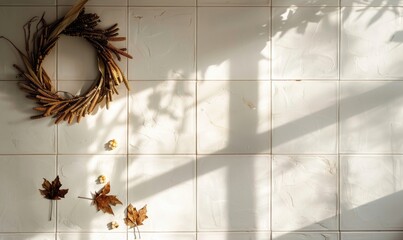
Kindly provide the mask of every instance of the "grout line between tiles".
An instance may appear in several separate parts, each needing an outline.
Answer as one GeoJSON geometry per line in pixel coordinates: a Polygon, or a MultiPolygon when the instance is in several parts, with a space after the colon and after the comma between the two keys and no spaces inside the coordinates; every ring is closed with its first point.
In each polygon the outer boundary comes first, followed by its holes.
{"type": "Polygon", "coordinates": [[[337,201],[337,208],[336,206],[337,212],[337,219],[338,239],[340,240],[341,236],[340,232],[341,226],[341,174],[340,151],[340,105],[341,97],[340,99],[341,73],[341,67],[342,69],[341,62],[341,30],[342,26],[341,21],[342,18],[341,13],[341,0],[339,0],[338,15],[338,68],[338,72],[337,95],[337,122],[336,127],[337,131],[336,134],[337,140],[336,138],[337,146],[337,201]]]}
{"type": "MultiPolygon", "coordinates": [[[[261,80],[251,79],[244,79],[228,80],[224,79],[210,80],[212,79],[202,81],[209,82],[230,82],[228,81],[235,82],[290,82],[294,81],[301,82],[322,82],[320,81],[336,82],[340,81],[341,83],[348,82],[350,83],[355,82],[365,82],[369,83],[384,82],[403,82],[403,79],[355,79],[357,80],[351,79],[328,79],[325,78],[321,79],[267,79],[261,80]]],[[[130,82],[167,82],[171,81],[184,82],[188,82],[197,81],[194,79],[167,79],[163,80],[145,79],[139,80],[127,80],[130,82]]],[[[93,82],[93,80],[80,79],[66,80],[60,79],[59,82],[73,82],[71,81],[93,82]]],[[[19,80],[0,80],[0,82],[16,82],[19,80]]],[[[202,80],[197,80],[200,81],[202,80]]]]}
{"type": "MultiPolygon", "coordinates": [[[[270,155],[277,156],[338,156],[336,155],[345,156],[366,156],[370,157],[383,156],[403,156],[403,153],[366,153],[334,153],[330,154],[316,153],[283,153],[279,154],[275,153],[272,154],[268,153],[238,153],[218,154],[214,154],[202,153],[196,155],[198,156],[272,156],[270,155]]],[[[6,154],[0,154],[0,156],[57,156],[55,155],[62,156],[127,156],[125,155],[132,156],[174,156],[172,155],[179,156],[197,156],[193,153],[185,154],[181,153],[163,154],[127,154],[123,153],[119,154],[110,154],[88,153],[75,153],[67,154],[45,153],[34,153],[30,154],[26,153],[18,154],[12,153],[6,154]]]]}
{"type": "MultiPolygon", "coordinates": [[[[126,98],[126,115],[127,113],[126,120],[126,205],[130,204],[129,203],[129,183],[128,185],[129,179],[129,145],[130,131],[129,133],[130,125],[130,91],[126,90],[127,93],[126,98]]],[[[128,53],[130,53],[129,45],[130,39],[130,15],[129,0],[126,0],[126,48],[128,53]]],[[[126,73],[127,79],[129,76],[129,59],[126,59],[126,73]]],[[[126,234],[126,240],[129,240],[129,231],[127,227],[125,232],[126,234]]],[[[130,87],[130,81],[128,84],[129,84],[130,87]]]]}
{"type": "Polygon", "coordinates": [[[195,36],[194,43],[194,51],[195,57],[194,55],[195,69],[195,123],[195,155],[196,153],[195,162],[195,216],[195,228],[196,234],[195,239],[198,240],[198,235],[199,231],[198,226],[199,213],[198,208],[199,210],[198,194],[199,196],[198,189],[198,135],[197,137],[198,131],[198,80],[199,82],[198,75],[198,35],[199,15],[198,0],[195,0],[195,27],[194,38],[195,36]]]}
{"type": "Polygon", "coordinates": [[[58,6],[54,4],[50,5],[42,4],[43,5],[38,5],[30,4],[32,5],[27,4],[29,5],[25,4],[18,5],[8,4],[0,4],[0,8],[3,7],[19,7],[21,8],[28,7],[26,8],[31,7],[54,7],[58,6]]]}
{"type": "Polygon", "coordinates": [[[269,98],[270,104],[270,155],[271,153],[270,160],[270,181],[269,185],[270,191],[270,204],[269,208],[270,224],[270,239],[274,238],[273,237],[273,213],[272,215],[273,209],[273,161],[274,157],[273,156],[273,80],[272,82],[273,74],[273,41],[272,42],[273,36],[273,7],[270,7],[270,26],[269,30],[270,44],[270,70],[269,68],[270,74],[269,72],[270,78],[270,95],[269,93],[270,100],[269,98]]]}
{"type": "MultiPolygon", "coordinates": [[[[60,125],[56,124],[55,129],[55,135],[56,155],[56,164],[55,169],[57,176],[59,173],[58,171],[59,165],[59,126],[60,125]]],[[[58,92],[59,88],[59,74],[58,67],[59,63],[58,59],[59,51],[59,45],[60,44],[56,43],[55,54],[55,65],[56,89],[58,92]]],[[[58,201],[54,201],[56,202],[55,207],[56,205],[55,216],[55,240],[59,239],[58,238],[58,207],[59,209],[58,201]]],[[[55,14],[57,20],[59,17],[59,9],[58,4],[57,6],[59,0],[56,0],[56,10],[55,8],[56,13],[55,14]]]]}

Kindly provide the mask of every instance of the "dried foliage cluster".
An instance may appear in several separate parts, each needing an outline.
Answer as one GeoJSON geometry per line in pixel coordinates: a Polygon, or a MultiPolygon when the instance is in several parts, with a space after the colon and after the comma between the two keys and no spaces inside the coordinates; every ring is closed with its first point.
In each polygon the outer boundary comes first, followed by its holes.
{"type": "Polygon", "coordinates": [[[123,82],[129,91],[129,86],[128,81],[115,61],[115,57],[120,60],[121,56],[132,58],[123,47],[120,49],[113,46],[110,41],[123,41],[126,37],[118,37],[118,28],[116,24],[106,29],[101,29],[97,27],[100,20],[98,15],[91,13],[85,13],[84,6],[88,0],[78,0],[74,6],[68,11],[64,17],[48,24],[44,19],[44,15],[39,19],[34,17],[24,25],[25,43],[25,54],[13,44],[10,40],[3,36],[0,37],[10,42],[18,52],[24,64],[24,68],[14,65],[23,78],[19,83],[20,88],[24,91],[28,93],[27,97],[36,101],[39,106],[33,108],[41,113],[30,118],[35,119],[44,117],[53,116],[56,124],[62,121],[67,121],[71,123],[75,120],[79,123],[81,118],[93,112],[96,107],[104,100],[108,108],[114,94],[118,94],[117,87],[123,82]],[[94,83],[85,93],[80,96],[72,95],[74,94],[62,95],[56,91],[54,86],[50,78],[42,66],[45,58],[54,47],[61,34],[81,37],[88,41],[97,51],[97,55],[99,76],[94,83]],[[31,34],[32,24],[37,21],[35,31],[31,34]]]}
{"type": "MultiPolygon", "coordinates": [[[[111,189],[110,182],[108,182],[98,191],[92,194],[92,198],[82,197],[79,196],[79,198],[90,200],[96,207],[97,211],[103,211],[101,212],[114,215],[114,213],[111,206],[115,206],[122,203],[117,197],[116,195],[108,195],[111,189]]],[[[52,182],[50,182],[44,178],[44,181],[42,185],[43,189],[38,189],[43,197],[50,200],[51,205],[50,206],[49,221],[51,221],[52,212],[53,206],[53,200],[59,200],[64,197],[68,193],[69,189],[60,189],[62,185],[58,175],[52,182]]],[[[143,222],[148,218],[147,213],[147,204],[138,211],[132,204],[128,204],[126,211],[126,217],[124,220],[125,224],[130,228],[133,228],[134,232],[134,238],[137,239],[137,237],[135,229],[137,228],[139,238],[141,238],[140,231],[138,226],[143,225],[143,222]]],[[[119,228],[119,225],[115,220],[109,224],[111,229],[119,228]]]]}
{"type": "Polygon", "coordinates": [[[102,210],[104,213],[108,213],[114,215],[111,205],[115,206],[118,204],[122,204],[122,202],[114,195],[107,195],[110,191],[110,183],[108,182],[102,189],[95,193],[95,195],[93,198],[93,204],[95,204],[98,211],[102,210]]]}
{"type": "Polygon", "coordinates": [[[137,228],[139,236],[139,238],[141,238],[140,231],[138,227],[138,226],[143,225],[143,221],[147,219],[148,218],[147,213],[147,205],[146,205],[139,210],[137,212],[137,209],[131,204],[129,204],[126,210],[127,210],[127,216],[125,219],[125,223],[129,228],[133,228],[134,238],[137,239],[136,233],[135,229],[137,228]]]}
{"type": "Polygon", "coordinates": [[[61,200],[61,198],[64,198],[67,193],[68,193],[69,189],[60,189],[62,185],[59,179],[59,176],[58,176],[51,182],[44,178],[42,179],[44,180],[42,184],[43,189],[39,189],[40,192],[43,197],[50,200],[50,204],[49,221],[51,221],[52,217],[53,204],[53,200],[61,200]]]}
{"type": "Polygon", "coordinates": [[[62,185],[59,179],[59,176],[57,176],[51,183],[46,179],[45,178],[43,179],[44,181],[42,185],[42,187],[45,189],[39,189],[40,193],[44,196],[44,198],[51,200],[61,200],[59,199],[66,197],[64,196],[68,193],[68,189],[60,189],[60,188],[62,185]]]}

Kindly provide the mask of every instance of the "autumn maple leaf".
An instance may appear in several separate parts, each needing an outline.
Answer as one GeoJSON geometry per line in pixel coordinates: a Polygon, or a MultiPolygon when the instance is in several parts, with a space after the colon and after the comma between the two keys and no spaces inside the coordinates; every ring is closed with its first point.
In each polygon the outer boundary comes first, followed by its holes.
{"type": "Polygon", "coordinates": [[[147,213],[147,205],[146,205],[138,211],[137,210],[136,208],[131,205],[133,204],[129,204],[127,208],[127,217],[125,218],[125,222],[127,226],[131,227],[135,227],[141,225],[143,225],[143,221],[148,218],[147,213]]]}
{"type": "Polygon", "coordinates": [[[64,198],[68,191],[68,189],[61,189],[59,188],[63,185],[60,183],[59,176],[57,176],[51,183],[46,179],[44,177],[44,181],[42,185],[42,187],[45,189],[39,189],[40,193],[44,196],[44,198],[52,200],[59,200],[62,198],[64,198]]]}
{"type": "Polygon", "coordinates": [[[114,215],[111,205],[115,206],[118,204],[122,204],[122,202],[114,195],[107,195],[110,191],[110,182],[108,182],[102,189],[95,193],[95,195],[93,199],[93,204],[95,204],[97,208],[97,212],[98,211],[102,210],[104,213],[108,213],[114,215]]]}

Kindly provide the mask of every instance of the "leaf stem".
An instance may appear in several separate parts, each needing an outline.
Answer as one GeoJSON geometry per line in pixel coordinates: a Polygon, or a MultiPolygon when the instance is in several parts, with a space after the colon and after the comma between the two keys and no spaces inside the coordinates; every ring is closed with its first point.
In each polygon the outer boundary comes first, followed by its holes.
{"type": "Polygon", "coordinates": [[[78,198],[83,199],[90,200],[94,200],[91,198],[78,196],[78,198]]]}
{"type": "Polygon", "coordinates": [[[141,236],[140,231],[137,224],[136,223],[137,232],[138,230],[139,239],[141,239],[141,236]]]}
{"type": "Polygon", "coordinates": [[[50,206],[49,217],[49,221],[52,221],[52,216],[53,204],[53,200],[50,200],[50,206]]]}

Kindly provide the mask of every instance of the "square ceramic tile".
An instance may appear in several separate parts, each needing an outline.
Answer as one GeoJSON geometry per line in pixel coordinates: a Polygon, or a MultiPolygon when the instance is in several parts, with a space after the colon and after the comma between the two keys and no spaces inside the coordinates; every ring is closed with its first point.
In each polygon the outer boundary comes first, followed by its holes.
{"type": "Polygon", "coordinates": [[[337,171],[337,156],[273,156],[273,170],[272,225],[273,231],[324,230],[337,230],[337,171]]]}
{"type": "Polygon", "coordinates": [[[134,59],[129,61],[129,80],[165,80],[169,79],[184,80],[195,79],[195,8],[191,7],[134,7],[129,9],[129,34],[130,38],[129,47],[129,52],[134,55],[134,59]]]}
{"type": "Polygon", "coordinates": [[[198,156],[197,165],[197,178],[198,228],[199,231],[240,231],[269,230],[270,224],[270,156],[213,156],[198,156]]]}
{"type": "MultiPolygon", "coordinates": [[[[60,154],[119,154],[123,154],[127,153],[127,105],[126,90],[124,84],[118,87],[119,95],[114,95],[112,103],[111,101],[108,109],[107,110],[104,102],[96,109],[92,115],[88,115],[81,119],[80,123],[75,123],[69,124],[66,122],[60,123],[58,129],[58,150],[60,154]],[[111,139],[116,139],[118,145],[116,149],[112,150],[108,148],[108,144],[111,139]]],[[[67,91],[73,94],[82,94],[90,87],[93,82],[89,81],[63,81],[59,83],[59,90],[67,91]]]]}
{"type": "Polygon", "coordinates": [[[338,7],[298,7],[292,6],[290,7],[273,7],[273,24],[272,28],[273,44],[272,49],[273,67],[273,79],[338,79],[338,7]]]}
{"type": "Polygon", "coordinates": [[[26,94],[19,89],[16,81],[0,81],[0,112],[2,113],[0,119],[0,136],[2,136],[0,142],[0,154],[50,154],[55,153],[55,126],[53,123],[53,119],[46,118],[31,120],[30,117],[41,113],[38,112],[31,109],[37,106],[34,101],[25,97],[26,94]]]}
{"type": "Polygon", "coordinates": [[[131,89],[129,101],[129,112],[130,116],[129,123],[129,152],[133,154],[140,154],[144,153],[151,154],[180,154],[184,153],[188,154],[195,153],[196,138],[195,121],[196,116],[195,109],[195,82],[171,81],[137,81],[131,83],[131,89]]]}
{"type": "Polygon", "coordinates": [[[273,153],[295,154],[300,153],[324,153],[329,154],[336,153],[337,133],[337,82],[293,81],[291,82],[273,82],[273,133],[272,137],[273,141],[273,153]]]}
{"type": "MultiPolygon", "coordinates": [[[[99,75],[96,50],[90,43],[83,38],[68,36],[62,36],[58,42],[58,80],[89,80],[94,81],[99,75]]],[[[127,32],[127,21],[126,16],[127,10],[123,7],[86,7],[85,9],[87,13],[95,13],[99,16],[101,21],[97,27],[104,29],[109,27],[116,23],[118,24],[119,32],[118,30],[119,36],[128,37],[127,32]]],[[[123,56],[120,62],[115,57],[115,61],[125,75],[127,76],[126,71],[126,58],[123,56]]],[[[109,42],[113,45],[120,48],[126,48],[126,41],[119,42],[109,42]]],[[[71,7],[61,7],[59,10],[59,15],[63,17],[70,8],[71,7]]]]}
{"type": "Polygon", "coordinates": [[[341,240],[398,240],[403,239],[403,233],[399,232],[353,232],[349,233],[342,233],[341,236],[341,240]]]}
{"type": "MultiPolygon", "coordinates": [[[[272,0],[272,5],[275,6],[290,6],[288,7],[295,6],[338,6],[339,4],[339,0],[272,0]]],[[[352,0],[348,0],[350,1],[352,0]]]]}
{"type": "MultiPolygon", "coordinates": [[[[77,233],[68,233],[66,234],[60,233],[58,234],[58,238],[57,240],[103,240],[122,240],[126,239],[126,233],[77,233]]],[[[125,227],[123,226],[119,226],[123,228],[125,227]]]]}
{"type": "Polygon", "coordinates": [[[213,232],[215,233],[209,232],[200,232],[199,231],[197,240],[221,240],[225,239],[236,240],[270,240],[270,232],[259,232],[241,233],[221,232],[213,232]]]}
{"type": "Polygon", "coordinates": [[[11,234],[0,234],[0,240],[55,240],[55,234],[53,233],[26,233],[20,234],[22,233],[17,234],[13,234],[9,233],[11,234]]]}
{"type": "Polygon", "coordinates": [[[378,79],[382,80],[389,79],[393,79],[400,80],[403,76],[403,70],[400,65],[400,57],[403,53],[403,36],[401,16],[403,13],[403,8],[387,8],[367,7],[357,8],[345,7],[342,12],[342,17],[343,21],[342,25],[341,48],[341,78],[354,80],[367,79],[378,79]]]}
{"type": "Polygon", "coordinates": [[[199,6],[269,6],[270,4],[270,0],[197,0],[198,7],[199,6]]]}
{"type": "MultiPolygon", "coordinates": [[[[141,239],[146,240],[196,240],[196,234],[190,233],[141,233],[141,239]]],[[[133,233],[129,232],[129,240],[133,239],[133,233]]]]}
{"type": "Polygon", "coordinates": [[[403,0],[353,0],[355,1],[349,0],[341,0],[341,6],[357,6],[376,7],[380,7],[399,6],[403,6],[403,0]]]}
{"type": "Polygon", "coordinates": [[[205,81],[198,83],[198,132],[197,136],[198,140],[198,153],[270,153],[270,82],[262,81],[205,81]]]}
{"type": "MultiPolygon", "coordinates": [[[[89,6],[95,5],[110,6],[126,6],[128,0],[112,0],[114,1],[108,0],[90,0],[85,4],[89,6]]],[[[75,3],[77,1],[75,0],[56,0],[58,1],[58,5],[71,5],[75,3]]]]}
{"type": "Polygon", "coordinates": [[[0,5],[56,5],[56,0],[0,0],[0,5]]]}
{"type": "Polygon", "coordinates": [[[129,0],[129,6],[195,6],[196,4],[196,0],[129,0]]]}
{"type": "MultiPolygon", "coordinates": [[[[55,178],[55,168],[56,160],[55,156],[36,155],[12,156],[6,156],[0,156],[0,183],[0,192],[2,192],[0,199],[0,232],[55,232],[55,204],[53,204],[52,221],[49,221],[50,209],[51,202],[43,197],[37,189],[40,189],[43,182],[43,177],[51,181],[55,178]]],[[[1,236],[0,239],[13,239],[1,236]]],[[[62,182],[64,188],[69,186],[62,182]]]]}
{"type": "Polygon", "coordinates": [[[400,89],[403,87],[403,82],[342,82],[341,87],[340,118],[340,151],[346,153],[403,153],[403,125],[400,120],[403,115],[403,100],[400,89]]]}
{"type": "Polygon", "coordinates": [[[197,65],[198,79],[203,80],[265,80],[270,79],[270,8],[262,7],[198,7],[197,58],[197,65]]]}
{"type": "Polygon", "coordinates": [[[403,211],[400,205],[403,199],[403,156],[343,156],[341,159],[341,230],[403,230],[401,223],[403,222],[403,211]]]}
{"type": "MultiPolygon", "coordinates": [[[[25,54],[25,42],[23,26],[32,18],[36,16],[41,17],[44,12],[45,14],[45,20],[52,23],[56,18],[56,7],[32,7],[34,6],[26,7],[23,6],[19,7],[6,7],[4,6],[0,8],[0,35],[8,38],[25,54]]],[[[0,39],[0,80],[17,80],[18,71],[13,66],[14,63],[24,69],[24,65],[19,55],[17,50],[14,49],[12,45],[3,39],[0,39]]],[[[55,49],[44,59],[44,68],[52,80],[55,80],[56,72],[56,60],[55,49]]],[[[34,34],[36,23],[32,24],[31,33],[34,34]]]]}
{"type": "Polygon", "coordinates": [[[273,232],[272,237],[273,240],[338,240],[338,234],[336,233],[318,233],[320,232],[314,233],[307,232],[299,233],[287,233],[281,232],[283,233],[277,233],[273,232]]]}
{"type": "Polygon", "coordinates": [[[126,232],[124,221],[126,205],[126,191],[127,173],[126,164],[127,158],[123,155],[119,156],[83,155],[66,156],[58,155],[58,170],[61,182],[70,188],[69,193],[64,200],[59,202],[58,207],[58,231],[63,232],[110,232],[107,225],[116,220],[120,226],[118,229],[113,230],[113,232],[126,232]],[[108,214],[101,211],[97,212],[96,207],[91,200],[79,198],[80,197],[92,198],[92,194],[101,189],[105,184],[98,183],[98,177],[103,174],[106,178],[106,182],[110,182],[111,189],[109,195],[115,195],[124,204],[111,207],[115,215],[108,214]]]}
{"type": "Polygon", "coordinates": [[[141,231],[152,231],[156,232],[165,231],[195,231],[196,221],[196,194],[195,172],[196,166],[195,157],[191,156],[164,156],[161,155],[157,156],[130,156],[129,159],[128,179],[129,183],[128,185],[129,203],[132,203],[134,207],[140,208],[147,204],[147,211],[148,218],[141,227],[141,231]]]}

